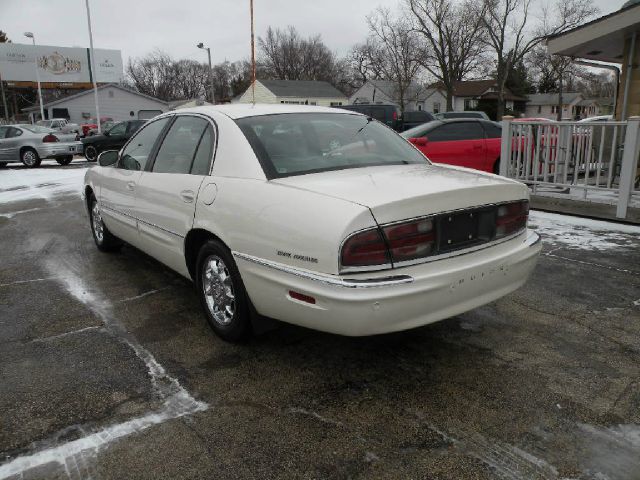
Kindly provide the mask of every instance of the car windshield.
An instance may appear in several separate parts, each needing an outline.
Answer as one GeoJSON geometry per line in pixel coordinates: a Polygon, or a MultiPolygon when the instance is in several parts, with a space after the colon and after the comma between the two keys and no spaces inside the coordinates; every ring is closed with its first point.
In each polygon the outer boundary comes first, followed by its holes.
{"type": "Polygon", "coordinates": [[[40,134],[41,133],[53,133],[54,131],[55,130],[39,125],[21,125],[21,129],[22,128],[31,132],[34,133],[40,134]]]}
{"type": "Polygon", "coordinates": [[[368,166],[429,163],[427,159],[418,151],[389,128],[369,117],[349,114],[317,113],[290,113],[241,118],[236,121],[254,150],[268,178],[280,177],[332,170],[363,167],[368,166]]]}

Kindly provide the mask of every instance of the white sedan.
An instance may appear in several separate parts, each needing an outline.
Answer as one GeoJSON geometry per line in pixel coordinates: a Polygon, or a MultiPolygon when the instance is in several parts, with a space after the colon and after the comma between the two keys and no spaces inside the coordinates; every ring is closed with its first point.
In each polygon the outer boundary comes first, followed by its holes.
{"type": "Polygon", "coordinates": [[[431,164],[418,150],[383,124],[355,112],[308,106],[238,104],[182,110],[161,115],[148,122],[121,150],[101,153],[98,166],[87,170],[84,192],[95,242],[101,251],[116,250],[123,241],[139,248],[194,282],[210,326],[223,338],[234,342],[249,335],[255,322],[264,316],[319,330],[352,336],[371,335],[413,328],[450,317],[498,299],[523,285],[532,271],[541,248],[539,237],[527,229],[528,190],[522,183],[464,168],[431,164]]]}

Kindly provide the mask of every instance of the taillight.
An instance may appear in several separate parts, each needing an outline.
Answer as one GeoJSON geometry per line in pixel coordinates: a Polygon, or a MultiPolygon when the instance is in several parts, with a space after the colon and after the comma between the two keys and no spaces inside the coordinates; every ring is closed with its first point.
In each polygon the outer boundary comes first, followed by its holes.
{"type": "Polygon", "coordinates": [[[392,118],[394,121],[398,119],[397,111],[394,110],[392,113],[392,118]]]}
{"type": "Polygon", "coordinates": [[[390,263],[387,247],[379,230],[376,228],[369,230],[354,234],[343,244],[341,255],[341,262],[343,266],[363,266],[382,265],[390,263]]]}
{"type": "Polygon", "coordinates": [[[55,135],[51,134],[47,134],[43,139],[42,141],[45,143],[58,142],[59,140],[55,135]]]}
{"type": "Polygon", "coordinates": [[[417,259],[425,257],[429,255],[434,251],[436,238],[433,219],[423,219],[394,225],[382,228],[387,241],[393,262],[398,262],[417,259]]]}
{"type": "Polygon", "coordinates": [[[529,209],[529,205],[528,201],[522,201],[501,205],[498,207],[496,219],[496,239],[504,237],[526,228],[529,209]]]}

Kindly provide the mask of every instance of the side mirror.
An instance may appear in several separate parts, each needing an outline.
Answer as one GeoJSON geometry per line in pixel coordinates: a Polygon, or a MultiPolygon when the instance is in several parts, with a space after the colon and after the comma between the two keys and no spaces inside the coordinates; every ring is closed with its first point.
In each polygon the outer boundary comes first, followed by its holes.
{"type": "Polygon", "coordinates": [[[111,151],[106,151],[99,154],[98,159],[98,165],[105,167],[112,166],[116,164],[118,160],[119,152],[115,150],[109,150],[111,151]]]}

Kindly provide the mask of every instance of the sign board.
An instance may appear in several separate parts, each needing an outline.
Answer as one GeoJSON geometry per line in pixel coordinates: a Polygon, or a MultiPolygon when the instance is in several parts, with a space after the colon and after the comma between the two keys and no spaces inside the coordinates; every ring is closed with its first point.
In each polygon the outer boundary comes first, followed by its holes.
{"type": "Polygon", "coordinates": [[[116,82],[121,82],[123,78],[123,68],[121,51],[117,50],[94,49],[96,71],[92,72],[89,63],[89,49],[76,47],[63,47],[6,43],[0,43],[0,75],[4,81],[36,81],[36,64],[41,83],[86,83],[92,81],[92,74],[95,73],[96,81],[101,83],[116,82]]]}

